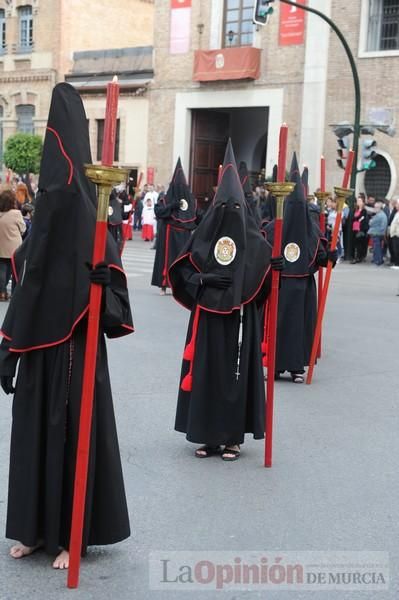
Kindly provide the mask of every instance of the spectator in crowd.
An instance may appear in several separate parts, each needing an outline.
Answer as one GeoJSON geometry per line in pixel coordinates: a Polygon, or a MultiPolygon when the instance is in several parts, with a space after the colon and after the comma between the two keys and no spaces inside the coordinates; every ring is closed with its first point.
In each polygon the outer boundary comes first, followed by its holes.
{"type": "Polygon", "coordinates": [[[368,235],[371,237],[373,246],[373,258],[372,262],[378,266],[382,265],[384,261],[383,258],[383,243],[386,233],[388,220],[383,208],[383,204],[380,202],[376,202],[374,207],[375,211],[375,215],[370,220],[368,235]]]}
{"type": "Polygon", "coordinates": [[[392,219],[389,226],[389,238],[388,236],[390,251],[391,261],[392,265],[391,268],[395,269],[399,269],[399,212],[397,208],[398,201],[396,199],[393,210],[391,211],[392,219]]]}
{"type": "Polygon", "coordinates": [[[21,207],[21,212],[26,228],[25,232],[23,233],[22,238],[23,240],[27,237],[30,232],[31,227],[32,223],[32,217],[34,212],[34,208],[33,204],[27,203],[26,203],[21,207]]]}
{"type": "MultiPolygon", "coordinates": [[[[328,198],[327,203],[327,225],[326,229],[328,242],[331,243],[332,235],[334,229],[337,216],[337,200],[334,198],[328,198]]],[[[341,257],[343,245],[342,242],[342,225],[341,223],[337,243],[337,247],[336,247],[338,255],[337,258],[341,257]]]]}
{"type": "Polygon", "coordinates": [[[28,189],[25,183],[21,182],[19,182],[16,186],[16,192],[15,192],[17,203],[17,208],[21,209],[23,205],[27,202],[30,203],[31,199],[29,195],[28,189]]]}
{"type": "Polygon", "coordinates": [[[154,237],[154,227],[156,222],[154,209],[155,203],[149,195],[144,202],[144,205],[142,213],[142,239],[147,242],[148,241],[153,241],[154,237]]]}
{"type": "Polygon", "coordinates": [[[389,210],[390,210],[388,218],[387,237],[387,242],[390,258],[390,262],[389,266],[396,266],[399,256],[396,258],[395,253],[394,245],[391,232],[391,226],[396,214],[397,214],[397,210],[398,200],[394,199],[389,202],[389,210]]]}
{"type": "Polygon", "coordinates": [[[7,286],[11,276],[11,258],[16,250],[22,244],[22,236],[26,229],[25,223],[21,213],[17,208],[17,202],[15,194],[10,190],[6,190],[0,193],[0,301],[5,301],[9,300],[9,296],[7,292],[7,286]]]}
{"type": "Polygon", "coordinates": [[[365,200],[365,208],[370,219],[375,213],[375,208],[376,198],[372,196],[367,196],[365,200]]]}
{"type": "Polygon", "coordinates": [[[135,200],[134,211],[134,215],[133,230],[141,230],[142,222],[143,200],[148,190],[147,184],[145,184],[141,193],[137,196],[135,200]]]}
{"type": "Polygon", "coordinates": [[[367,255],[368,239],[367,234],[369,217],[365,205],[365,198],[364,194],[360,193],[357,198],[356,209],[353,217],[352,228],[352,247],[354,250],[354,258],[351,262],[351,264],[356,264],[364,261],[367,255]]]}

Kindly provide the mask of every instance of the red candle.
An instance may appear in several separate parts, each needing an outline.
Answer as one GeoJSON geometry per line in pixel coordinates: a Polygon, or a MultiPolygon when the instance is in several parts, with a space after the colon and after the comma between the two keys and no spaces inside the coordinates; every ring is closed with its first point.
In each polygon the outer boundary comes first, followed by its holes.
{"type": "Polygon", "coordinates": [[[325,157],[323,156],[321,156],[321,173],[320,186],[320,190],[321,192],[325,192],[326,190],[326,164],[325,157]]]}
{"type": "Polygon", "coordinates": [[[348,155],[344,176],[342,186],[344,188],[348,188],[350,177],[351,176],[354,159],[354,151],[351,149],[348,154],[348,155]]]}
{"type": "Polygon", "coordinates": [[[117,114],[118,108],[119,88],[118,79],[115,75],[112,82],[108,83],[107,87],[106,108],[104,130],[104,135],[102,149],[102,165],[107,166],[113,166],[115,148],[117,124],[117,114]]]}
{"type": "Polygon", "coordinates": [[[288,131],[288,127],[284,122],[280,129],[279,145],[278,166],[277,181],[281,183],[285,181],[286,163],[287,151],[288,131]]]}

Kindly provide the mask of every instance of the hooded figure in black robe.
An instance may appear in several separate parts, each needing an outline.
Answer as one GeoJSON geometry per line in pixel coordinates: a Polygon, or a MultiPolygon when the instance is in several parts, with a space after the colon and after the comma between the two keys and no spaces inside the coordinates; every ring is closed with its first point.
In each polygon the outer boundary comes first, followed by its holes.
{"type": "Polygon", "coordinates": [[[14,391],[12,382],[19,362],[13,406],[8,504],[6,536],[30,547],[42,544],[47,553],[56,554],[60,548],[68,549],[69,542],[87,324],[87,317],[90,281],[103,285],[102,309],[98,347],[88,480],[82,552],[90,545],[111,544],[130,536],[129,522],[113,408],[104,335],[113,338],[133,332],[126,281],[115,242],[108,233],[105,262],[89,270],[93,247],[97,204],[95,187],[84,175],[83,164],[91,162],[87,121],[80,95],[69,84],[61,83],[54,88],[45,138],[39,181],[39,192],[31,233],[15,255],[14,266],[18,282],[2,327],[3,340],[0,349],[0,382],[6,394],[14,391]]]}
{"type": "MultiPolygon", "coordinates": [[[[294,190],[285,202],[283,226],[282,250],[285,260],[284,269],[281,274],[281,284],[279,295],[276,358],[276,375],[288,370],[296,383],[303,382],[304,367],[309,363],[317,315],[317,302],[316,287],[314,275],[320,266],[325,266],[330,255],[327,251],[327,242],[321,235],[319,227],[311,218],[303,184],[300,175],[295,153],[291,166],[290,181],[297,183],[294,190]]],[[[265,227],[267,241],[272,245],[274,238],[274,221],[265,227]]],[[[331,252],[331,258],[336,259],[335,254],[331,252]]]]}
{"type": "Polygon", "coordinates": [[[111,193],[109,198],[108,221],[108,229],[112,236],[115,240],[120,254],[121,254],[123,243],[123,207],[122,202],[119,198],[118,190],[114,188],[111,193]]]}
{"type": "Polygon", "coordinates": [[[245,433],[252,433],[257,440],[264,437],[264,414],[265,396],[261,348],[261,330],[258,309],[264,302],[269,293],[271,280],[270,273],[271,248],[264,238],[246,204],[230,141],[228,142],[220,183],[212,204],[181,255],[170,268],[169,277],[175,299],[191,311],[186,344],[183,360],[175,426],[175,430],[186,433],[188,441],[205,444],[205,452],[196,456],[207,456],[210,449],[216,449],[221,444],[231,447],[243,443],[245,433]]]}
{"type": "Polygon", "coordinates": [[[168,270],[190,238],[191,232],[196,226],[196,202],[188,184],[179,158],[176,165],[172,180],[169,186],[166,196],[162,197],[155,206],[155,213],[157,220],[157,228],[156,251],[151,285],[160,287],[164,293],[166,288],[170,286],[168,278],[168,270]]]}

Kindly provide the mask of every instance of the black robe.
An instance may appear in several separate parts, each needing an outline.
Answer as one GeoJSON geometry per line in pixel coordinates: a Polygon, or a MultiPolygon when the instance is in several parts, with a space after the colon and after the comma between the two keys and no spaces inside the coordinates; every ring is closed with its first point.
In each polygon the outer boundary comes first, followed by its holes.
{"type": "MultiPolygon", "coordinates": [[[[87,322],[85,317],[76,327],[70,339],[58,345],[23,353],[9,352],[7,340],[3,340],[0,349],[0,373],[13,375],[19,359],[19,367],[13,406],[7,522],[6,536],[33,547],[42,539],[46,551],[51,554],[58,553],[59,547],[68,548],[71,523],[73,492],[87,322]]],[[[129,520],[125,495],[107,362],[104,332],[112,337],[115,330],[132,324],[126,287],[121,272],[112,270],[112,284],[104,292],[102,327],[98,347],[86,507],[82,550],[88,545],[102,545],[114,543],[130,536],[129,520]]]]}
{"type": "MultiPolygon", "coordinates": [[[[253,302],[244,305],[243,336],[240,359],[240,376],[236,379],[240,313],[236,310],[231,313],[222,315],[203,310],[200,311],[199,323],[192,374],[193,374],[192,392],[185,392],[179,385],[179,390],[175,426],[176,431],[185,433],[188,441],[215,446],[222,444],[243,444],[245,433],[252,433],[255,439],[263,439],[265,429],[265,389],[262,362],[261,344],[262,334],[259,316],[259,310],[270,290],[270,276],[268,275],[253,302]]],[[[185,268],[180,270],[180,276],[195,294],[193,278],[197,272],[187,260],[185,268]]],[[[196,304],[192,309],[186,343],[191,339],[196,304]]],[[[189,371],[189,363],[183,359],[180,384],[189,371]]]]}
{"type": "MultiPolygon", "coordinates": [[[[317,207],[309,204],[306,199],[304,186],[300,178],[295,153],[294,155],[289,180],[296,183],[295,189],[285,202],[282,241],[282,252],[285,256],[286,249],[293,245],[298,249],[299,255],[292,261],[286,256],[285,266],[280,278],[277,330],[275,371],[280,373],[286,371],[293,373],[304,373],[304,367],[309,364],[317,315],[317,296],[314,275],[319,267],[327,265],[327,242],[321,234],[318,222],[315,218],[317,207]]],[[[272,245],[274,240],[274,220],[265,227],[266,238],[272,245]]]]}
{"type": "MultiPolygon", "coordinates": [[[[85,348],[90,285],[88,264],[92,261],[97,203],[94,186],[84,175],[84,164],[91,163],[87,121],[80,95],[69,84],[61,83],[54,88],[41,161],[39,184],[40,191],[30,234],[17,251],[13,261],[17,283],[2,326],[3,341],[1,345],[0,374],[14,376],[18,360],[19,364],[13,407],[7,528],[6,535],[31,547],[42,540],[48,553],[57,553],[60,546],[68,548],[85,348]]],[[[89,466],[87,499],[82,550],[89,544],[108,544],[126,538],[130,532],[109,380],[104,334],[112,338],[131,333],[133,329],[126,283],[115,241],[107,234],[105,260],[110,268],[111,282],[103,290],[96,373],[93,422],[89,466]]]]}
{"type": "Polygon", "coordinates": [[[168,269],[178,256],[190,238],[191,233],[188,229],[170,221],[172,210],[171,205],[166,205],[162,202],[155,205],[155,213],[157,220],[156,254],[155,257],[151,285],[159,287],[169,287],[168,274],[168,269]]]}
{"type": "Polygon", "coordinates": [[[260,232],[257,224],[246,203],[230,140],[226,151],[218,189],[213,202],[181,255],[170,268],[169,275],[174,297],[191,311],[191,315],[181,373],[175,428],[184,433],[189,441],[213,446],[243,444],[245,433],[252,433],[255,439],[263,439],[265,428],[265,391],[262,362],[261,329],[259,310],[270,291],[271,275],[270,266],[271,248],[260,232]],[[206,277],[213,276],[225,276],[232,279],[227,286],[221,288],[206,284],[206,277]],[[239,353],[241,313],[243,324],[241,349],[239,353]]]}
{"type": "Polygon", "coordinates": [[[151,285],[163,288],[170,287],[168,272],[169,268],[176,259],[189,240],[191,235],[196,226],[196,201],[189,187],[179,158],[176,164],[173,176],[165,196],[159,199],[154,208],[157,221],[157,228],[156,251],[151,285]],[[181,205],[176,207],[176,203],[181,205]]]}

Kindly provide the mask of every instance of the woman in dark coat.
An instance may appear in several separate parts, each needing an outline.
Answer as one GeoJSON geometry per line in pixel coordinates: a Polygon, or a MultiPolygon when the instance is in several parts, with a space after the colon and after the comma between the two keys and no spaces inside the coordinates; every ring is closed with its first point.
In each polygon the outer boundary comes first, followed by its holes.
{"type": "Polygon", "coordinates": [[[368,237],[367,233],[369,224],[369,219],[367,211],[365,207],[365,200],[363,195],[359,195],[357,199],[356,208],[353,216],[352,227],[352,248],[354,248],[354,258],[351,262],[351,264],[356,264],[364,261],[367,255],[368,241],[368,237]]]}

